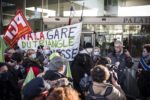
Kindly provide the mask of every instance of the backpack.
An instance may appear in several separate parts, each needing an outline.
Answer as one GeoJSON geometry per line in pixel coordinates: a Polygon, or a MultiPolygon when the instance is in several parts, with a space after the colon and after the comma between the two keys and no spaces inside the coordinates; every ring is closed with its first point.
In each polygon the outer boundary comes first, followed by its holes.
{"type": "Polygon", "coordinates": [[[81,79],[79,83],[80,89],[81,87],[82,92],[86,92],[90,89],[89,88],[92,84],[92,77],[87,75],[86,73],[85,76],[82,78],[81,79]]]}
{"type": "Polygon", "coordinates": [[[85,100],[108,100],[107,96],[110,94],[111,94],[113,88],[112,87],[112,86],[107,87],[106,91],[105,91],[104,95],[96,94],[95,94],[93,89],[92,86],[92,84],[89,88],[89,93],[88,93],[86,97],[85,95],[85,100]]]}

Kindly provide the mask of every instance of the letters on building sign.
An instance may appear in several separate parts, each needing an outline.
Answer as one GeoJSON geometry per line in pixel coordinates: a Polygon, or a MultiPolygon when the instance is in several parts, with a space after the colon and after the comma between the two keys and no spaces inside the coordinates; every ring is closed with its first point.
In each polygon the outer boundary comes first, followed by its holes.
{"type": "Polygon", "coordinates": [[[147,24],[150,24],[150,17],[127,17],[129,18],[124,18],[124,23],[138,23],[145,24],[143,23],[147,24]]]}

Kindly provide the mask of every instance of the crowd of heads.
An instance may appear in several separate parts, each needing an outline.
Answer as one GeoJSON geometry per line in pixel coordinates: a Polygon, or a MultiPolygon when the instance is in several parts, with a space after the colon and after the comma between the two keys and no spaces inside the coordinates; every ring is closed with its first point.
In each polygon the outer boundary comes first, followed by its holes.
{"type": "MultiPolygon", "coordinates": [[[[65,74],[66,74],[66,67],[69,63],[65,58],[60,55],[60,52],[56,52],[52,53],[51,54],[50,49],[48,46],[44,46],[46,47],[39,45],[41,46],[38,46],[37,50],[31,49],[29,49],[25,51],[22,50],[18,47],[14,49],[15,48],[10,48],[6,49],[4,56],[5,60],[5,62],[1,62],[0,65],[0,84],[3,88],[2,89],[2,95],[0,95],[0,99],[4,100],[12,94],[13,96],[12,100],[19,100],[23,99],[28,100],[45,100],[48,96],[54,100],[72,100],[73,98],[76,100],[75,98],[79,98],[77,92],[72,88],[65,88],[65,86],[68,86],[69,82],[65,74]],[[33,74],[35,78],[34,78],[29,82],[25,84],[26,79],[30,73],[32,71],[29,69],[32,69],[33,74]],[[9,87],[7,88],[3,87],[4,84],[7,83],[11,85],[6,87],[9,87]],[[14,88],[16,87],[19,89],[9,91],[9,88],[14,88]],[[60,97],[56,99],[55,94],[60,95],[60,97]],[[51,90],[52,94],[50,96],[49,94],[51,90]],[[21,96],[22,94],[23,98],[21,96]],[[61,88],[58,87],[63,87],[61,88]],[[15,93],[12,92],[17,92],[15,93]]],[[[52,99],[47,99],[50,100],[52,99]]]]}
{"type": "MultiPolygon", "coordinates": [[[[69,84],[73,84],[75,82],[68,80],[70,79],[66,76],[67,70],[66,72],[69,62],[62,56],[61,56],[60,52],[56,52],[52,53],[50,51],[50,47],[46,46],[45,47],[40,45],[41,46],[38,46],[37,50],[31,49],[24,51],[17,47],[15,49],[11,48],[7,49],[4,54],[5,58],[5,63],[0,63],[0,73],[1,73],[7,74],[8,79],[6,80],[9,81],[9,77],[11,73],[12,75],[11,77],[16,77],[15,83],[16,86],[20,85],[20,89],[19,89],[15,91],[19,92],[23,94],[18,94],[14,96],[20,95],[24,95],[22,99],[27,100],[33,100],[31,99],[38,100],[79,100],[79,97],[81,97],[81,93],[77,90],[71,86],[69,86],[69,84]],[[24,85],[24,82],[30,72],[31,67],[34,74],[35,78],[31,80],[31,81],[24,85]],[[16,76],[12,76],[14,75],[12,73],[16,73],[16,76]],[[7,72],[9,73],[4,73],[7,72]]],[[[101,83],[108,80],[110,76],[109,70],[107,69],[106,65],[110,63],[111,61],[109,58],[105,57],[100,57],[100,48],[96,47],[91,54],[91,55],[84,53],[79,53],[75,58],[71,65],[71,67],[75,64],[75,70],[71,69],[71,70],[73,74],[77,68],[76,65],[78,65],[82,67],[86,73],[92,77],[93,81],[101,83]],[[93,55],[92,57],[90,56],[93,55]]],[[[92,48],[91,44],[87,44],[87,48],[92,48]]],[[[74,77],[70,80],[74,80],[77,78],[72,75],[74,77]]],[[[1,74],[0,76],[5,77],[7,76],[1,74]]]]}
{"type": "MultiPolygon", "coordinates": [[[[113,51],[111,56],[103,57],[102,57],[100,53],[101,51],[99,47],[97,47],[93,48],[91,44],[87,44],[85,49],[80,51],[78,55],[74,58],[74,61],[69,64],[69,61],[62,56],[60,52],[54,52],[52,53],[49,46],[41,46],[43,45],[38,46],[37,50],[31,49],[29,49],[25,51],[20,49],[19,47],[6,49],[4,56],[5,58],[5,62],[1,62],[0,65],[0,85],[2,86],[7,84],[5,83],[14,84],[9,86],[8,87],[7,89],[3,87],[2,90],[7,92],[5,93],[2,92],[3,95],[0,95],[1,99],[4,100],[8,98],[5,95],[11,96],[9,95],[13,94],[13,98],[12,100],[22,99],[27,100],[76,100],[85,99],[85,97],[84,97],[86,93],[82,91],[82,88],[79,83],[85,76],[88,77],[90,76],[92,82],[91,83],[95,82],[100,84],[102,83],[106,85],[105,83],[113,84],[118,91],[116,93],[120,92],[124,98],[125,100],[124,93],[121,88],[119,89],[118,90],[119,83],[118,85],[118,80],[114,80],[114,77],[112,73],[116,72],[118,75],[118,67],[122,66],[121,65],[121,60],[119,63],[119,60],[115,61],[114,59],[115,59],[119,56],[123,54],[123,58],[121,58],[126,60],[126,57],[129,61],[130,60],[127,64],[128,65],[132,59],[128,59],[132,56],[128,52],[124,52],[123,47],[124,47],[123,43],[119,41],[115,41],[114,44],[114,51],[113,51]],[[30,68],[31,69],[32,69],[34,75],[33,79],[26,83],[25,82],[26,79],[31,72],[30,68]],[[67,76],[68,72],[68,67],[72,68],[71,69],[72,76],[70,77],[67,76]],[[16,88],[18,89],[12,90],[10,92],[9,88],[16,88]],[[114,52],[116,57],[116,58],[114,58],[114,52]]],[[[143,46],[143,54],[142,52],[143,57],[150,55],[150,45],[148,44],[147,44],[143,46]]],[[[86,79],[85,83],[89,82],[86,79]]],[[[90,91],[86,91],[87,93],[90,91]]],[[[120,98],[122,97],[117,97],[120,98]]]]}

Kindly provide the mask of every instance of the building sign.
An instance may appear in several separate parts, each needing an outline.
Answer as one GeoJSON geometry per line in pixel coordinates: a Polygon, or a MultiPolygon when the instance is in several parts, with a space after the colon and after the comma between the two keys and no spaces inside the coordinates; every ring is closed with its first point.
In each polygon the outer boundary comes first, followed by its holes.
{"type": "MultiPolygon", "coordinates": [[[[150,16],[146,16],[148,17],[84,17],[83,20],[84,18],[83,22],[82,20],[83,24],[97,24],[108,25],[112,24],[110,25],[131,25],[129,24],[136,25],[150,25],[150,16]]],[[[68,22],[68,18],[60,18],[60,21],[56,21],[55,18],[45,18],[43,19],[44,23],[48,24],[46,23],[57,25],[55,24],[60,25],[62,24],[62,25],[67,23],[68,22]]],[[[73,23],[77,23],[78,21],[78,17],[75,17],[73,21],[73,23]]]]}
{"type": "Polygon", "coordinates": [[[124,18],[124,23],[149,23],[150,25],[150,17],[128,17],[124,18]]]}

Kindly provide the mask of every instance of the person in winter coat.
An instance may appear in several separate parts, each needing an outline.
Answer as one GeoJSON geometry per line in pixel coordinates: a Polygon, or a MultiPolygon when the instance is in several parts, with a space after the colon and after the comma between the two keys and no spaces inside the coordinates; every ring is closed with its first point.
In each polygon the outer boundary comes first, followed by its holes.
{"type": "Polygon", "coordinates": [[[146,99],[150,98],[150,90],[149,92],[150,88],[150,44],[145,44],[143,47],[142,57],[141,58],[139,63],[137,77],[139,90],[140,90],[141,99],[144,100],[148,100],[146,99]]]}
{"type": "Polygon", "coordinates": [[[111,60],[111,64],[116,65],[114,66],[118,67],[116,71],[118,76],[118,81],[121,86],[123,89],[124,90],[126,90],[126,87],[124,83],[126,79],[125,73],[124,72],[126,68],[131,68],[133,65],[134,64],[131,56],[128,50],[124,50],[123,47],[124,47],[122,42],[120,41],[116,41],[114,44],[114,52],[113,52],[109,54],[108,55],[108,56],[111,60]]]}
{"type": "Polygon", "coordinates": [[[35,50],[31,49],[28,49],[26,56],[26,57],[23,62],[23,64],[22,64],[25,69],[26,73],[27,74],[30,68],[31,66],[32,68],[32,69],[35,75],[36,76],[44,70],[43,66],[42,66],[38,60],[36,58],[36,54],[35,50]]]}
{"type": "Polygon", "coordinates": [[[110,73],[108,69],[106,69],[108,68],[102,65],[98,65],[96,66],[91,70],[91,74],[93,81],[93,83],[91,87],[88,92],[88,94],[91,94],[91,92],[94,92],[94,94],[103,96],[104,97],[108,99],[109,100],[126,100],[125,94],[124,93],[120,86],[114,78],[115,77],[111,76],[112,84],[108,83],[107,80],[109,79],[110,75],[110,73]]]}

